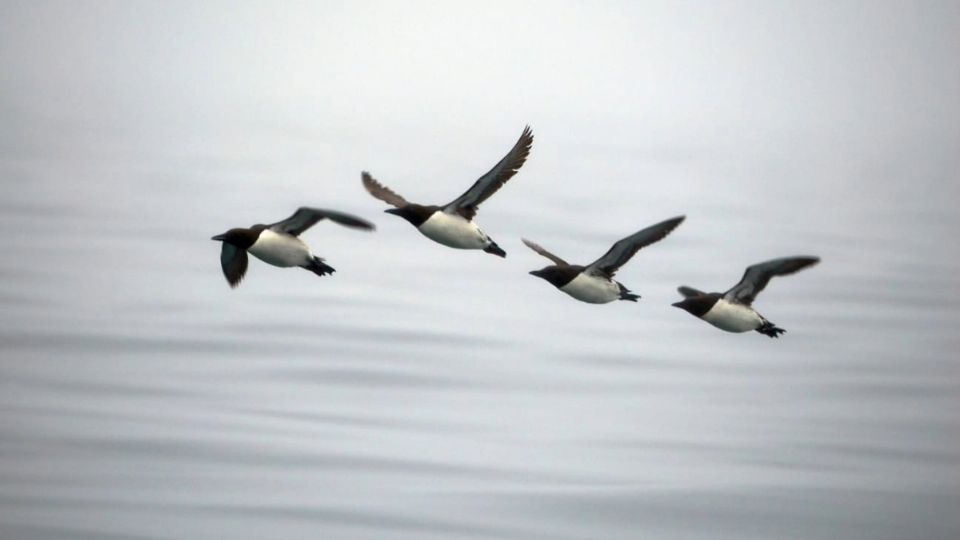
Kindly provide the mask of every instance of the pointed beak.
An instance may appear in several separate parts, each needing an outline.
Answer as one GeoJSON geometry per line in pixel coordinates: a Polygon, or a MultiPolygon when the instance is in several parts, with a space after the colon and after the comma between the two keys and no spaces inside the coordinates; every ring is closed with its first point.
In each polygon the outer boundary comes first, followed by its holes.
{"type": "Polygon", "coordinates": [[[682,301],[678,302],[671,304],[673,307],[682,308],[684,307],[683,303],[685,302],[682,301]]]}
{"type": "Polygon", "coordinates": [[[221,235],[217,235],[211,238],[211,240],[218,241],[222,241],[225,239],[225,235],[223,234],[219,234],[221,235]]]}
{"type": "Polygon", "coordinates": [[[528,272],[529,275],[540,277],[540,272],[539,270],[536,270],[528,272]]]}
{"type": "Polygon", "coordinates": [[[384,211],[386,213],[395,215],[399,215],[400,209],[396,208],[391,208],[384,211]]]}

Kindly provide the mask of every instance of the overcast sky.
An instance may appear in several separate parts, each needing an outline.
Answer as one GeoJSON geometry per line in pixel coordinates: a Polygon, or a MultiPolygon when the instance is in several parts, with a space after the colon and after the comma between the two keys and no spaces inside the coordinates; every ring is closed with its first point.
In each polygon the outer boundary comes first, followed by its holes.
{"type": "Polygon", "coordinates": [[[900,161],[922,152],[940,163],[911,163],[928,180],[947,171],[924,169],[949,164],[956,171],[960,84],[956,56],[960,34],[960,5],[954,2],[685,2],[663,3],[394,2],[269,3],[201,2],[4,2],[0,9],[0,151],[6,163],[41,155],[67,159],[149,155],[159,159],[207,158],[276,161],[291,157],[291,141],[307,141],[316,155],[323,155],[325,143],[355,139],[377,149],[377,157],[355,150],[374,166],[392,158],[381,147],[406,155],[413,146],[449,137],[451,142],[423,170],[459,162],[481,142],[505,148],[526,122],[545,135],[556,153],[585,145],[646,152],[657,156],[722,158],[754,153],[800,160],[838,160],[850,152],[874,157],[877,167],[905,165],[886,162],[895,147],[900,161]]]}

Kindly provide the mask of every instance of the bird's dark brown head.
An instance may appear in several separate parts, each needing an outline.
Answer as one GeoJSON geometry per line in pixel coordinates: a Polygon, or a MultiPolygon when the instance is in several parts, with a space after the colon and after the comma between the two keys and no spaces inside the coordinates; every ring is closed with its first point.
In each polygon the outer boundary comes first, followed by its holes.
{"type": "Polygon", "coordinates": [[[682,309],[697,317],[701,317],[709,311],[719,298],[719,295],[711,294],[704,295],[687,298],[679,302],[673,303],[672,306],[682,309]]]}
{"type": "Polygon", "coordinates": [[[402,217],[417,228],[421,225],[435,212],[440,208],[413,204],[409,204],[402,207],[388,209],[384,212],[402,217]]]}
{"type": "Polygon", "coordinates": [[[583,269],[582,267],[568,266],[563,266],[551,265],[538,270],[530,271],[529,274],[543,279],[557,287],[562,287],[574,279],[583,269]]]}
{"type": "Polygon", "coordinates": [[[257,240],[261,229],[233,228],[224,233],[210,238],[213,240],[228,243],[242,249],[247,249],[253,245],[257,240]]]}

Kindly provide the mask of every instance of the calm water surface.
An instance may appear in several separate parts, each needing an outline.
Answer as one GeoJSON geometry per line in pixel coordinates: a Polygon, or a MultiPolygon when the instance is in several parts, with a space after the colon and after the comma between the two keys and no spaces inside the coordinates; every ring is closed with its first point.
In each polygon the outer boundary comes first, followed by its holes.
{"type": "MultiPolygon", "coordinates": [[[[366,198],[357,181],[348,209],[375,216],[381,229],[371,236],[322,223],[305,235],[340,271],[326,280],[298,270],[277,271],[255,261],[243,286],[231,292],[218,273],[218,247],[206,237],[235,224],[283,217],[289,208],[207,212],[187,189],[152,193],[127,208],[43,206],[26,192],[8,189],[3,204],[3,226],[10,233],[2,270],[3,315],[0,372],[0,529],[6,537],[177,538],[194,537],[359,537],[633,538],[640,531],[666,538],[904,538],[921,529],[931,538],[948,538],[960,532],[957,351],[959,257],[941,250],[955,224],[904,209],[873,214],[838,231],[794,216],[776,192],[757,194],[761,215],[786,217],[754,228],[722,207],[701,204],[673,237],[637,255],[621,278],[644,296],[640,303],[597,306],[576,303],[524,272],[543,263],[516,240],[524,231],[569,258],[589,260],[625,231],[672,214],[650,211],[618,227],[612,218],[577,224],[561,211],[543,211],[528,225],[510,185],[483,215],[509,253],[507,260],[432,246],[366,198]],[[789,331],[781,340],[722,333],[668,306],[680,282],[721,290],[736,280],[745,263],[792,252],[819,253],[825,262],[806,273],[774,281],[756,305],[789,331]],[[718,225],[736,233],[712,236],[718,225]]],[[[643,190],[643,183],[609,183],[609,194],[643,190]]],[[[582,202],[572,193],[557,195],[560,209],[582,202]]],[[[538,182],[535,171],[517,176],[517,186],[538,182]]],[[[149,178],[130,180],[150,192],[149,178]]]]}
{"type": "MultiPolygon", "coordinates": [[[[80,73],[113,73],[111,85],[96,85],[64,68],[74,65],[68,44],[56,44],[50,88],[35,71],[6,95],[0,145],[0,537],[130,539],[236,538],[769,539],[960,539],[960,270],[956,109],[915,109],[906,102],[955,97],[956,77],[939,86],[896,87],[867,104],[855,93],[905,73],[877,68],[849,51],[886,42],[883,32],[823,58],[824,70],[803,73],[815,87],[763,88],[775,97],[728,111],[721,96],[702,117],[694,95],[684,105],[629,100],[609,86],[544,102],[536,84],[526,82],[519,102],[475,91],[457,102],[441,87],[437,105],[449,116],[428,127],[412,101],[396,113],[366,93],[328,108],[303,96],[259,103],[264,86],[243,86],[228,108],[186,59],[192,41],[168,52],[151,40],[174,31],[149,25],[123,34],[107,59],[130,54],[144,64],[79,65],[80,73]],[[508,253],[506,260],[431,244],[361,190],[358,173],[365,168],[412,200],[438,203],[453,198],[507,150],[528,120],[537,137],[529,163],[479,214],[479,221],[508,253]],[[230,291],[219,271],[219,247],[208,238],[231,227],[281,219],[302,204],[339,208],[374,219],[379,230],[371,235],[322,222],[303,236],[338,272],[331,277],[271,268],[254,259],[242,287],[230,291]],[[546,263],[519,242],[524,235],[573,262],[590,262],[625,234],[680,213],[689,217],[671,237],[639,253],[618,275],[642,300],[599,306],[577,303],[526,272],[546,263]],[[755,306],[788,332],[781,340],[724,333],[671,307],[678,284],[725,291],[750,263],[792,254],[817,254],[824,262],[795,276],[773,280],[755,306]],[[854,111],[822,122],[812,109],[788,120],[763,114],[803,107],[806,102],[854,111]],[[691,130],[671,131],[651,116],[629,117],[631,107],[665,108],[691,130]],[[564,108],[562,101],[597,104],[608,98],[613,112],[564,108]],[[850,83],[824,98],[815,81],[850,83]],[[448,114],[472,99],[480,112],[448,114]],[[137,91],[162,88],[150,104],[137,91]]],[[[24,47],[54,33],[26,30],[78,24],[81,42],[127,26],[52,14],[16,24],[24,47]]],[[[773,69],[749,56],[748,66],[773,69]]]]}

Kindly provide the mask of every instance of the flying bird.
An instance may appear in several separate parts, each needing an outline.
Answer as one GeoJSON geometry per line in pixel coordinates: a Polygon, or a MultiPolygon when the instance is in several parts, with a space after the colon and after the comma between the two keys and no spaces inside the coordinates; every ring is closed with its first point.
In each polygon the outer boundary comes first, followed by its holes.
{"type": "Polygon", "coordinates": [[[775,259],[753,265],[747,268],[740,282],[724,293],[707,293],[685,286],[678,287],[678,291],[685,299],[672,305],[687,311],[693,315],[725,331],[739,333],[754,330],[772,338],[778,338],[785,330],[776,326],[753,309],[751,305],[755,298],[766,286],[772,277],[792,274],[800,270],[818,263],[820,259],[814,256],[797,256],[775,259]]]}
{"type": "Polygon", "coordinates": [[[286,219],[269,225],[258,224],[248,228],[233,228],[222,234],[212,237],[212,240],[222,242],[221,253],[221,264],[224,275],[232,288],[237,287],[245,275],[248,265],[248,253],[269,264],[279,267],[300,267],[311,271],[320,276],[332,273],[336,270],[324,263],[322,258],[313,255],[307,245],[298,236],[321,220],[327,219],[344,226],[365,230],[375,230],[374,224],[352,215],[332,210],[306,207],[301,207],[292,215],[286,219]]]}
{"type": "Polygon", "coordinates": [[[394,207],[385,212],[402,217],[414,226],[425,236],[436,242],[449,247],[461,249],[478,249],[502,257],[507,255],[496,243],[473,222],[479,206],[515,175],[528,157],[533,140],[533,135],[528,125],[511,150],[488,172],[482,176],[465,192],[451,202],[444,205],[423,205],[410,202],[376,180],[366,171],[362,172],[362,182],[367,191],[374,197],[394,207]]]}
{"type": "Polygon", "coordinates": [[[631,259],[639,249],[663,239],[684,220],[686,216],[679,216],[643,229],[617,242],[601,257],[587,266],[570,264],[530,240],[523,239],[524,243],[534,251],[552,261],[555,264],[528,273],[547,281],[568,295],[583,302],[599,304],[607,303],[617,300],[635,301],[641,297],[632,293],[627,287],[613,278],[618,269],[631,259]]]}

